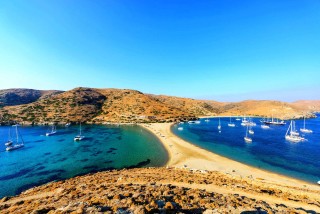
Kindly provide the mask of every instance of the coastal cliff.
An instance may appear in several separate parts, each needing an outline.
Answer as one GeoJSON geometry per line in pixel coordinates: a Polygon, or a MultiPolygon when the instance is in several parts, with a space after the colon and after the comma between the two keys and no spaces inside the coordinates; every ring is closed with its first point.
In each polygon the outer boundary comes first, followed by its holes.
{"type": "Polygon", "coordinates": [[[305,116],[310,117],[314,116],[312,113],[320,110],[320,106],[319,101],[301,101],[293,103],[289,103],[277,101],[259,100],[252,100],[229,103],[206,100],[199,100],[169,96],[145,94],[136,90],[122,89],[105,89],[85,88],[79,87],[66,92],[58,91],[39,91],[31,89],[13,89],[0,91],[0,98],[2,107],[0,109],[0,119],[1,123],[16,123],[35,124],[77,122],[81,121],[91,123],[125,123],[148,122],[172,122],[190,120],[201,116],[234,115],[242,115],[266,117],[272,117],[283,119],[300,118],[305,116]]]}

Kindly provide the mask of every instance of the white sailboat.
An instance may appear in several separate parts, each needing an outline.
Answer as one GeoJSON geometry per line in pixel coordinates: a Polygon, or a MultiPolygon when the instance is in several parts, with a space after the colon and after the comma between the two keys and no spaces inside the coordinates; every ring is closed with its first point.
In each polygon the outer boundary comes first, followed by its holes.
{"type": "Polygon", "coordinates": [[[271,128],[267,125],[262,124],[261,127],[263,129],[268,129],[271,128]]]}
{"type": "Polygon", "coordinates": [[[306,129],[305,126],[305,116],[304,118],[304,124],[303,128],[300,128],[300,131],[304,133],[311,133],[314,132],[310,129],[306,129]]]}
{"type": "Polygon", "coordinates": [[[48,131],[47,130],[46,136],[50,136],[56,134],[57,133],[56,128],[57,127],[53,124],[50,132],[48,131]]]}
{"type": "Polygon", "coordinates": [[[253,129],[252,131],[252,126],[250,126],[248,133],[253,135],[254,133],[253,129]]]}
{"type": "Polygon", "coordinates": [[[247,117],[243,116],[241,124],[243,126],[247,126],[248,121],[249,122],[246,118],[247,117]]]}
{"type": "Polygon", "coordinates": [[[296,130],[295,121],[292,121],[292,125],[291,129],[290,134],[293,135],[299,136],[300,135],[298,131],[296,130]]]}
{"type": "Polygon", "coordinates": [[[249,125],[247,125],[246,134],[246,136],[244,138],[245,141],[249,143],[253,142],[252,141],[252,140],[249,136],[248,138],[248,133],[249,125]]]}
{"type": "Polygon", "coordinates": [[[178,127],[178,130],[182,131],[183,129],[183,127],[178,127]]]}
{"type": "Polygon", "coordinates": [[[222,130],[221,129],[220,116],[219,119],[218,130],[222,130]]]}
{"type": "Polygon", "coordinates": [[[304,138],[298,135],[294,134],[291,133],[294,133],[293,129],[294,127],[292,119],[291,122],[286,133],[285,138],[287,140],[293,142],[300,142],[306,139],[304,139],[304,138]]]}
{"type": "Polygon", "coordinates": [[[9,131],[8,136],[8,140],[5,144],[6,147],[8,147],[12,145],[13,143],[11,135],[11,130],[9,126],[9,130],[7,131],[9,131]]]}
{"type": "Polygon", "coordinates": [[[235,119],[238,121],[240,121],[241,120],[239,116],[235,119]]]}
{"type": "Polygon", "coordinates": [[[86,137],[82,135],[81,130],[81,123],[80,121],[79,133],[80,134],[74,137],[74,141],[80,141],[84,139],[86,137]]]}
{"type": "Polygon", "coordinates": [[[16,124],[15,128],[16,126],[16,141],[14,145],[10,144],[10,145],[6,147],[6,151],[10,151],[18,149],[23,147],[24,145],[23,139],[21,137],[21,143],[19,143],[19,136],[18,127],[16,124]]]}
{"type": "Polygon", "coordinates": [[[231,127],[235,127],[235,124],[231,122],[231,116],[230,119],[230,123],[228,123],[228,126],[231,127]]]}

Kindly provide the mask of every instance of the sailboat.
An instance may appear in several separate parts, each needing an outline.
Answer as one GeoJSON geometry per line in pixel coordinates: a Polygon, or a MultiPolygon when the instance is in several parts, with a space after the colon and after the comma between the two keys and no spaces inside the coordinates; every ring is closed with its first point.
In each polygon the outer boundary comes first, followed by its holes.
{"type": "Polygon", "coordinates": [[[18,127],[16,124],[15,128],[16,126],[16,143],[14,145],[10,144],[10,145],[6,147],[6,151],[10,151],[18,149],[23,147],[24,145],[23,139],[21,137],[21,143],[19,143],[19,136],[18,127]]]}
{"type": "Polygon", "coordinates": [[[51,131],[46,133],[46,136],[50,136],[56,134],[57,130],[56,132],[56,127],[53,123],[51,130],[51,131]]]}
{"type": "Polygon", "coordinates": [[[246,134],[246,136],[244,138],[245,141],[249,143],[253,142],[252,141],[252,140],[249,136],[248,138],[248,133],[249,125],[247,125],[246,134]]]}
{"type": "Polygon", "coordinates": [[[294,135],[299,136],[300,135],[298,131],[296,130],[295,121],[292,121],[292,128],[290,132],[291,135],[294,135]]]}
{"type": "Polygon", "coordinates": [[[219,120],[218,129],[220,133],[221,131],[220,132],[221,128],[220,118],[219,116],[219,120]]]}
{"type": "Polygon", "coordinates": [[[8,147],[12,145],[13,143],[11,135],[11,130],[9,127],[9,132],[8,137],[9,135],[8,140],[5,144],[6,147],[8,147]]]}
{"type": "Polygon", "coordinates": [[[251,125],[248,132],[250,134],[254,134],[254,130],[253,132],[251,125]]]}
{"type": "Polygon", "coordinates": [[[230,123],[228,123],[228,126],[231,127],[235,127],[235,124],[231,122],[231,116],[230,119],[230,123]]]}
{"type": "Polygon", "coordinates": [[[80,121],[79,135],[78,135],[74,137],[74,141],[80,141],[84,139],[86,137],[82,135],[81,130],[81,123],[80,121]]]}
{"type": "Polygon", "coordinates": [[[263,129],[269,129],[270,127],[268,125],[262,124],[261,127],[263,129]]]}
{"type": "Polygon", "coordinates": [[[312,133],[313,131],[309,129],[306,129],[305,126],[305,116],[304,118],[304,127],[299,129],[301,130],[300,131],[304,133],[312,133]]]}
{"type": "Polygon", "coordinates": [[[238,121],[240,121],[241,120],[239,116],[235,119],[238,121]]]}
{"type": "Polygon", "coordinates": [[[207,119],[205,119],[205,122],[209,122],[210,121],[207,117],[207,119]]]}
{"type": "Polygon", "coordinates": [[[245,114],[242,119],[241,124],[243,126],[247,126],[248,122],[249,122],[246,117],[245,114]]]}
{"type": "Polygon", "coordinates": [[[293,142],[299,142],[305,140],[304,138],[298,135],[292,133],[295,133],[294,129],[292,128],[294,128],[294,124],[292,120],[291,121],[291,122],[286,133],[285,138],[287,140],[293,142]]]}

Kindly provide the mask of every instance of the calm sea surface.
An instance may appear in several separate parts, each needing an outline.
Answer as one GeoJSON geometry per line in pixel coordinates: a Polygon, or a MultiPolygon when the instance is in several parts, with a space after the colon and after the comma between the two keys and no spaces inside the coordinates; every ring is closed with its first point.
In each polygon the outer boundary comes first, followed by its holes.
{"type": "Polygon", "coordinates": [[[8,138],[8,132],[9,128],[14,129],[14,127],[0,126],[0,197],[17,194],[28,188],[56,180],[64,179],[76,176],[82,174],[116,168],[156,166],[164,165],[168,158],[167,153],[155,136],[138,126],[124,126],[84,125],[82,129],[85,140],[78,142],[74,142],[73,138],[78,132],[79,126],[61,127],[57,127],[58,134],[47,137],[44,135],[49,127],[44,126],[26,127],[22,126],[18,127],[25,142],[25,147],[14,151],[6,152],[4,143],[8,138]]]}
{"type": "MultiPolygon", "coordinates": [[[[306,181],[314,183],[320,180],[320,115],[316,118],[306,120],[306,128],[314,130],[312,134],[301,134],[308,140],[298,143],[292,143],[285,140],[285,135],[290,122],[289,120],[285,126],[270,126],[270,129],[261,129],[260,117],[252,120],[258,124],[253,129],[255,134],[250,136],[254,142],[248,144],[243,140],[246,132],[246,127],[241,126],[241,121],[236,121],[234,117],[232,120],[236,125],[236,127],[228,127],[229,118],[221,118],[221,133],[219,133],[217,128],[218,124],[218,118],[210,118],[208,123],[202,118],[200,124],[190,124],[186,123],[173,126],[172,130],[175,134],[183,139],[210,151],[240,162],[253,166],[306,181]],[[178,127],[183,127],[183,130],[178,130],[178,127]]],[[[296,120],[296,128],[299,130],[303,125],[303,120],[296,120]]]]}

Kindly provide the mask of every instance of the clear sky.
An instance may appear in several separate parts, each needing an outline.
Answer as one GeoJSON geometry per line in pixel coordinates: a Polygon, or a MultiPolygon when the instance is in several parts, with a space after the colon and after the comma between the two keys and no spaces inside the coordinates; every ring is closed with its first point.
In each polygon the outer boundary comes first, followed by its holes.
{"type": "Polygon", "coordinates": [[[104,88],[126,88],[139,90],[146,93],[162,94],[222,101],[237,101],[247,99],[274,99],[288,101],[303,99],[320,99],[320,0],[205,0],[201,1],[173,0],[44,0],[2,0],[0,6],[0,88],[24,88],[68,90],[78,86],[104,88]]]}

